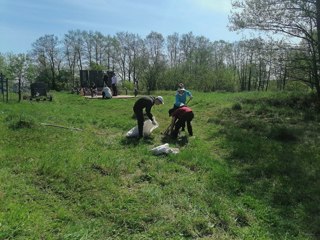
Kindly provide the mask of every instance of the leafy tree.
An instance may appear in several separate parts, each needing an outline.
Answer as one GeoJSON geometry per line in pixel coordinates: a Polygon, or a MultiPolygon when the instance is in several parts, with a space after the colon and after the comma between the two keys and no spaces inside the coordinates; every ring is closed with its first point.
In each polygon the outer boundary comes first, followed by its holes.
{"type": "Polygon", "coordinates": [[[7,70],[7,63],[5,55],[4,55],[0,53],[0,73],[5,74],[7,70]]]}
{"type": "Polygon", "coordinates": [[[232,5],[234,10],[231,14],[230,18],[231,28],[233,30],[249,29],[262,31],[274,34],[282,34],[299,39],[305,43],[307,47],[304,51],[310,51],[305,60],[310,62],[310,66],[311,80],[317,91],[319,98],[320,96],[320,78],[319,73],[320,51],[319,38],[320,40],[320,0],[233,0],[232,5]]]}
{"type": "Polygon", "coordinates": [[[132,81],[130,80],[136,78],[136,66],[135,62],[139,54],[138,52],[140,47],[141,47],[141,39],[138,35],[129,33],[127,32],[120,32],[116,34],[117,45],[117,56],[116,60],[117,60],[120,71],[120,75],[122,76],[122,79],[128,79],[128,81],[132,81]]]}
{"type": "Polygon", "coordinates": [[[90,65],[90,70],[103,71],[104,69],[105,68],[101,65],[97,63],[93,62],[91,62],[90,65]]]}
{"type": "Polygon", "coordinates": [[[167,36],[167,49],[168,59],[170,67],[175,67],[180,63],[180,59],[179,42],[179,35],[178,33],[174,33],[174,34],[167,36]]]}
{"type": "Polygon", "coordinates": [[[87,60],[88,66],[92,61],[93,63],[93,50],[94,44],[93,33],[92,31],[88,32],[87,31],[83,31],[82,33],[84,46],[84,53],[85,57],[87,60]]]}
{"type": "Polygon", "coordinates": [[[111,66],[114,65],[115,56],[116,56],[115,46],[117,45],[117,41],[116,41],[115,37],[113,37],[109,35],[108,34],[105,38],[105,50],[106,58],[104,60],[104,64],[106,65],[106,69],[111,69],[111,66]]]}
{"type": "Polygon", "coordinates": [[[32,45],[33,49],[32,54],[36,63],[38,64],[40,75],[45,76],[44,80],[51,81],[51,87],[56,90],[56,75],[59,70],[62,59],[61,56],[61,50],[60,52],[58,37],[51,35],[46,35],[41,37],[35,41],[32,45]]]}
{"type": "Polygon", "coordinates": [[[181,54],[181,58],[184,63],[187,63],[183,65],[187,68],[185,70],[189,72],[190,73],[192,73],[193,60],[192,59],[193,53],[195,50],[196,43],[195,42],[195,37],[192,32],[187,33],[189,34],[184,34],[182,35],[179,43],[181,54]]]}
{"type": "Polygon", "coordinates": [[[68,33],[64,35],[63,44],[63,49],[66,62],[67,65],[69,70],[73,88],[74,87],[78,85],[76,83],[75,80],[75,72],[77,65],[79,68],[79,70],[82,70],[83,40],[82,35],[80,30],[75,30],[77,31],[68,31],[68,33]]]}
{"type": "Polygon", "coordinates": [[[61,70],[57,76],[56,83],[56,90],[61,91],[59,90],[70,89],[69,82],[71,81],[69,81],[72,77],[72,73],[70,71],[66,70],[61,70]]]}
{"type": "Polygon", "coordinates": [[[6,71],[7,77],[12,81],[10,81],[13,85],[14,88],[18,90],[19,94],[19,102],[21,99],[21,91],[26,90],[29,86],[35,79],[37,75],[37,73],[35,67],[30,58],[29,55],[23,54],[8,54],[7,57],[7,62],[6,71]]]}
{"type": "Polygon", "coordinates": [[[145,42],[146,52],[148,60],[147,68],[144,73],[146,84],[148,90],[153,90],[157,89],[157,82],[163,74],[163,73],[165,69],[165,59],[163,51],[164,49],[164,39],[162,35],[162,34],[156,32],[152,32],[146,36],[145,42]]]}
{"type": "Polygon", "coordinates": [[[17,79],[22,78],[25,72],[26,67],[27,57],[25,54],[16,54],[18,55],[13,54],[9,54],[8,57],[8,77],[11,79],[17,79]]]}

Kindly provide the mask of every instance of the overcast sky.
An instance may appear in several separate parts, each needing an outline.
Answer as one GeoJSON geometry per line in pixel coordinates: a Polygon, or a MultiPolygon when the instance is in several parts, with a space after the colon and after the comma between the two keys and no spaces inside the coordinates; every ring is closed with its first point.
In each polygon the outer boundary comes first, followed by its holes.
{"type": "Polygon", "coordinates": [[[118,32],[126,32],[138,34],[143,38],[152,31],[160,33],[165,37],[176,32],[180,34],[184,34],[190,32],[197,36],[204,36],[208,38],[212,41],[219,40],[223,40],[233,42],[241,39],[240,35],[234,32],[228,31],[228,18],[231,8],[231,0],[0,0],[0,53],[25,53],[33,47],[30,45],[40,37],[46,34],[53,34],[60,39],[70,30],[77,30],[98,31],[105,35],[114,35],[118,32]]]}

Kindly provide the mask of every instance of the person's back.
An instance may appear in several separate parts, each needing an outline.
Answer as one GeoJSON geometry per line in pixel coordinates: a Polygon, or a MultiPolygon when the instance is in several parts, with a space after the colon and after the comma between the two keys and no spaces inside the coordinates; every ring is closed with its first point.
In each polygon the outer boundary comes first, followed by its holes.
{"type": "Polygon", "coordinates": [[[156,125],[155,119],[154,118],[151,112],[151,109],[155,103],[156,105],[163,104],[164,104],[163,98],[160,96],[156,97],[150,97],[146,96],[138,99],[135,103],[133,107],[133,110],[136,116],[138,124],[139,137],[140,139],[143,135],[143,129],[144,121],[143,110],[144,108],[148,117],[152,122],[152,124],[156,125]]]}
{"type": "MultiPolygon", "coordinates": [[[[187,127],[189,135],[192,136],[193,136],[193,131],[191,123],[194,117],[194,113],[193,113],[192,109],[186,106],[181,106],[183,107],[178,108],[171,113],[172,118],[173,117],[174,131],[172,128],[171,135],[173,138],[177,138],[179,131],[180,128],[184,129],[185,123],[187,123],[187,127]]],[[[173,124],[172,127],[173,129],[173,124]]]]}
{"type": "Polygon", "coordinates": [[[117,84],[117,78],[115,74],[113,77],[112,75],[112,84],[117,84]]]}
{"type": "Polygon", "coordinates": [[[139,98],[135,103],[133,108],[135,112],[138,111],[143,111],[144,107],[145,109],[147,114],[149,118],[152,119],[152,115],[151,114],[151,118],[148,114],[150,114],[150,111],[154,103],[154,97],[151,97],[145,96],[140,98],[139,98]]]}
{"type": "Polygon", "coordinates": [[[191,108],[186,106],[183,106],[175,110],[172,114],[172,116],[177,117],[179,119],[181,119],[185,113],[192,112],[192,109],[191,108]]]}

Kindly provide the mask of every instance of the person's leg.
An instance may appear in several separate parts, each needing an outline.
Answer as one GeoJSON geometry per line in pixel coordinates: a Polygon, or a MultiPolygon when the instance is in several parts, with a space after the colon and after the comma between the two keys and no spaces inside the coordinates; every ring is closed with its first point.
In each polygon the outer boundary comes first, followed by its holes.
{"type": "Polygon", "coordinates": [[[184,121],[182,126],[181,131],[185,131],[185,121],[184,121]]]}
{"type": "Polygon", "coordinates": [[[189,112],[191,113],[187,113],[186,119],[187,123],[187,127],[189,135],[192,136],[193,136],[193,131],[192,127],[191,122],[194,117],[194,116],[193,112],[189,112]]]}
{"type": "Polygon", "coordinates": [[[143,112],[141,111],[136,111],[135,113],[138,125],[138,128],[139,138],[143,137],[143,131],[144,119],[143,112]]]}
{"type": "Polygon", "coordinates": [[[190,136],[193,136],[193,131],[191,123],[191,121],[187,121],[187,126],[188,132],[190,136]]]}
{"type": "Polygon", "coordinates": [[[176,124],[173,130],[170,134],[173,139],[176,139],[178,136],[179,130],[176,126],[176,124]]]}
{"type": "Polygon", "coordinates": [[[114,88],[115,96],[117,96],[118,95],[117,88],[116,84],[115,86],[114,84],[114,88]]]}
{"type": "Polygon", "coordinates": [[[175,124],[174,128],[171,134],[171,137],[175,139],[177,138],[179,133],[179,129],[183,126],[183,121],[179,119],[175,124]]]}
{"type": "Polygon", "coordinates": [[[182,127],[181,131],[185,131],[185,123],[184,121],[182,127]]]}

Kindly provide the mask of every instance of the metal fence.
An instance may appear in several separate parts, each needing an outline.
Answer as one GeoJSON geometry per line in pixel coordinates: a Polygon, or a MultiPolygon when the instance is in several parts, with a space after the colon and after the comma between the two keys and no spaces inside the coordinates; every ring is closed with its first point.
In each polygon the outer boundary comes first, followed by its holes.
{"type": "Polygon", "coordinates": [[[0,75],[0,89],[2,97],[3,98],[1,98],[3,102],[8,102],[9,98],[9,91],[8,82],[8,78],[6,78],[1,72],[0,75]]]}

